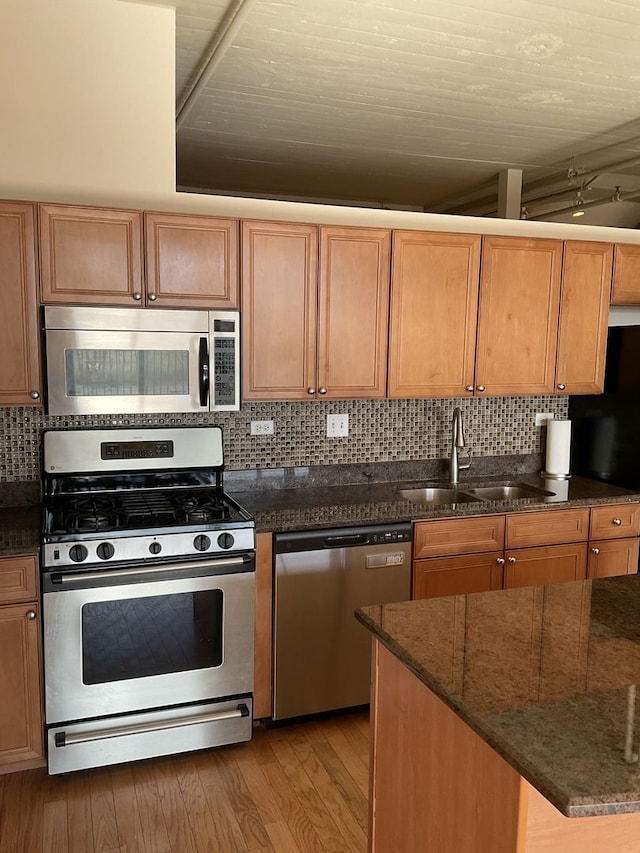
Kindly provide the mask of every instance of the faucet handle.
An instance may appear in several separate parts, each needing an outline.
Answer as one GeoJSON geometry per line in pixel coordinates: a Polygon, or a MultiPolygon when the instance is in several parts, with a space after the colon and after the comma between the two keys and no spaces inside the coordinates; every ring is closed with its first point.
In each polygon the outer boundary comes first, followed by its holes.
{"type": "Polygon", "coordinates": [[[458,462],[458,466],[459,470],[468,470],[471,466],[471,448],[464,447],[458,451],[459,457],[463,452],[467,457],[467,461],[463,463],[458,462]]]}

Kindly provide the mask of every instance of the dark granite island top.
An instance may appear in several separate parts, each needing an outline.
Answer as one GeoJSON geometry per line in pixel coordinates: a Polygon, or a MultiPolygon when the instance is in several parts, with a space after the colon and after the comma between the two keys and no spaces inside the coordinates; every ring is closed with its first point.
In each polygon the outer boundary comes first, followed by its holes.
{"type": "MultiPolygon", "coordinates": [[[[560,812],[571,817],[618,815],[640,811],[640,768],[638,762],[640,730],[640,695],[636,696],[636,686],[640,681],[640,576],[619,577],[360,608],[357,617],[383,646],[560,812]]],[[[640,821],[635,829],[635,849],[640,849],[640,821]]],[[[627,847],[611,846],[596,849],[616,851],[627,847]]],[[[580,826],[595,826],[590,820],[580,826]]]]}

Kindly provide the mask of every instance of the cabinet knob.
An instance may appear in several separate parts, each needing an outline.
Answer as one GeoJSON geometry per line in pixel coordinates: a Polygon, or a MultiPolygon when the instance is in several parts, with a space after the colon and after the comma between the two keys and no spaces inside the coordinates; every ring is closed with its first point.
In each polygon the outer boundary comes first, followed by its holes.
{"type": "Polygon", "coordinates": [[[154,301],[158,300],[156,299],[158,298],[156,293],[149,293],[148,295],[148,299],[153,302],[154,301]]]}
{"type": "Polygon", "coordinates": [[[318,389],[318,393],[322,395],[325,395],[327,392],[327,388],[325,387],[321,387],[318,389]]]}
{"type": "Polygon", "coordinates": [[[592,552],[595,556],[596,555],[600,553],[600,549],[597,547],[592,547],[591,550],[591,554],[592,552]]]}
{"type": "Polygon", "coordinates": [[[309,387],[306,392],[310,395],[315,395],[316,391],[317,390],[313,387],[309,387]]]}
{"type": "Polygon", "coordinates": [[[503,566],[505,562],[505,559],[503,558],[497,558],[496,561],[498,565],[503,566]]]}
{"type": "Polygon", "coordinates": [[[483,385],[478,385],[476,390],[480,392],[482,392],[485,390],[485,386],[483,385]]]}
{"type": "Polygon", "coordinates": [[[557,385],[557,389],[563,391],[566,389],[566,385],[564,383],[560,383],[557,385]]]}
{"type": "Polygon", "coordinates": [[[474,388],[474,386],[472,385],[467,385],[465,389],[468,392],[473,392],[474,388]]]}
{"type": "Polygon", "coordinates": [[[30,621],[32,621],[36,619],[37,615],[35,611],[31,610],[25,614],[26,619],[30,621]]]}
{"type": "Polygon", "coordinates": [[[514,564],[516,563],[516,558],[512,556],[510,556],[507,558],[509,563],[514,564]]]}
{"type": "Polygon", "coordinates": [[[137,291],[132,294],[134,300],[139,301],[141,301],[142,297],[142,293],[137,291]]]}
{"type": "Polygon", "coordinates": [[[613,525],[618,526],[619,526],[623,523],[622,522],[620,518],[614,518],[612,521],[613,525]]]}
{"type": "Polygon", "coordinates": [[[30,392],[30,397],[35,400],[39,399],[40,398],[40,394],[38,391],[34,390],[35,391],[30,392]]]}

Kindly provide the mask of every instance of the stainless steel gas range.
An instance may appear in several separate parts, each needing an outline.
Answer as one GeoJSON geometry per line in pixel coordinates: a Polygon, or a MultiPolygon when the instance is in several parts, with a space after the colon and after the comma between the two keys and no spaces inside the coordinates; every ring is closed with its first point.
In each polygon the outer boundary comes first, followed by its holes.
{"type": "Polygon", "coordinates": [[[252,731],[253,652],[255,563],[253,520],[224,493],[222,435],[219,427],[47,431],[44,435],[44,508],[42,562],[45,689],[45,713],[48,736],[48,769],[51,774],[248,740],[252,731]]]}

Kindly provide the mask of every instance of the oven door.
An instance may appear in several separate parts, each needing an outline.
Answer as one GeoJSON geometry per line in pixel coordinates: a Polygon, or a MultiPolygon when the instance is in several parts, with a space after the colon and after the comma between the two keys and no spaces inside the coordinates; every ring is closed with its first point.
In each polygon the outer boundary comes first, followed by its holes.
{"type": "Polygon", "coordinates": [[[209,332],[130,331],[49,329],[46,334],[47,386],[48,412],[52,415],[194,412],[209,410],[209,332]]]}
{"type": "Polygon", "coordinates": [[[49,572],[44,575],[43,611],[45,682],[45,714],[47,724],[98,717],[250,693],[253,689],[254,605],[254,553],[241,556],[184,563],[80,572],[49,572]]]}

